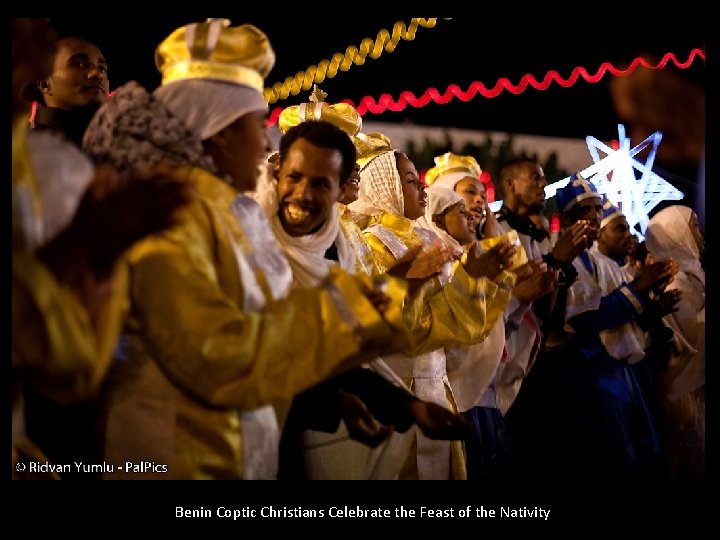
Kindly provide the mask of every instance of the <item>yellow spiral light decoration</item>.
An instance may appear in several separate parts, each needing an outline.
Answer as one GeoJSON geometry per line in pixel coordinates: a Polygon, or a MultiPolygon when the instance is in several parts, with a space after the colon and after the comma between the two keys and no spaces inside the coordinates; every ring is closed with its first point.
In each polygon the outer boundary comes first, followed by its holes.
{"type": "Polygon", "coordinates": [[[380,30],[374,42],[371,38],[363,39],[359,48],[352,45],[347,48],[344,55],[340,53],[335,53],[331,60],[323,59],[318,66],[313,65],[303,72],[299,72],[293,77],[287,77],[284,82],[275,83],[272,87],[264,89],[264,96],[268,103],[272,104],[291,95],[295,96],[301,92],[309,90],[313,84],[321,83],[327,78],[333,78],[339,71],[348,71],[353,64],[363,65],[368,54],[372,59],[377,59],[384,51],[393,52],[400,39],[412,42],[419,26],[432,29],[437,23],[438,18],[412,18],[408,27],[402,20],[397,22],[393,25],[392,34],[386,29],[380,30]]]}

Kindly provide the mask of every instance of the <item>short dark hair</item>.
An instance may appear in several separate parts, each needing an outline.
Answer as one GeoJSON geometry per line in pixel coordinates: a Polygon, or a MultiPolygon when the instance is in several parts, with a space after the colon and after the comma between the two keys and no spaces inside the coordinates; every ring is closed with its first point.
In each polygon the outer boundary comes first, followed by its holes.
{"type": "Polygon", "coordinates": [[[498,181],[495,187],[502,199],[506,198],[505,189],[508,181],[516,175],[520,166],[526,163],[537,164],[538,160],[528,157],[518,157],[505,162],[501,164],[498,170],[498,181]]]}
{"type": "Polygon", "coordinates": [[[324,121],[311,120],[303,122],[289,129],[281,138],[279,148],[279,162],[283,163],[286,158],[290,148],[295,141],[301,138],[319,147],[335,149],[341,153],[342,161],[340,175],[340,183],[341,187],[348,181],[354,169],[357,156],[356,148],[347,133],[331,123],[324,121]]]}
{"type": "MultiPolygon", "coordinates": [[[[90,38],[88,33],[77,29],[57,28],[57,22],[54,28],[55,34],[54,38],[55,48],[53,55],[53,59],[51,62],[51,69],[54,65],[54,58],[58,51],[58,44],[61,40],[68,39],[76,39],[88,42],[97,47],[101,50],[99,46],[95,40],[90,38]]],[[[37,81],[35,85],[29,90],[29,94],[30,99],[39,103],[45,104],[45,96],[36,85],[41,81],[37,81]]],[[[52,75],[52,70],[48,75],[48,76],[52,75]]]]}

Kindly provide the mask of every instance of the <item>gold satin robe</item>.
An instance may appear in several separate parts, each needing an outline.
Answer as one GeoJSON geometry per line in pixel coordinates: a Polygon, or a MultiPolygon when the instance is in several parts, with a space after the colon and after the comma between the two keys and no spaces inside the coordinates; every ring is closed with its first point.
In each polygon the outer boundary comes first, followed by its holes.
{"type": "MultiPolygon", "coordinates": [[[[197,192],[197,200],[183,211],[181,226],[137,244],[127,256],[130,283],[131,313],[122,339],[120,358],[114,364],[109,392],[105,459],[116,464],[148,462],[148,467],[139,467],[140,474],[124,472],[127,478],[240,479],[243,475],[240,413],[285,400],[328,377],[385,352],[399,350],[408,343],[401,322],[405,283],[393,279],[390,284],[391,306],[382,318],[361,291],[361,287],[372,288],[371,278],[333,270],[319,290],[294,289],[285,300],[269,302],[261,312],[244,313],[238,303],[243,294],[237,259],[249,245],[230,206],[237,194],[229,185],[199,168],[184,169],[197,192]]],[[[262,273],[256,273],[258,283],[268,289],[262,273]]]]}
{"type": "MultiPolygon", "coordinates": [[[[407,354],[416,355],[443,347],[463,347],[482,341],[488,334],[497,320],[501,317],[510,297],[516,278],[512,272],[504,271],[493,281],[485,277],[475,278],[469,276],[460,262],[455,262],[450,279],[444,286],[437,277],[427,281],[420,290],[404,308],[404,318],[411,335],[413,347],[407,354]]],[[[407,249],[423,242],[414,230],[414,222],[404,217],[386,213],[382,213],[372,217],[368,226],[381,225],[392,231],[407,249]]],[[[384,274],[396,264],[396,257],[380,238],[365,228],[364,235],[373,253],[379,272],[384,274]]]]}
{"type": "MultiPolygon", "coordinates": [[[[422,399],[435,402],[457,413],[458,409],[447,376],[444,348],[466,346],[483,341],[503,314],[515,282],[514,274],[502,272],[494,282],[484,277],[471,278],[460,262],[453,264],[449,279],[442,282],[436,277],[422,285],[418,294],[408,300],[404,308],[404,322],[412,337],[413,347],[404,354],[385,356],[385,360],[415,394],[422,399]]],[[[428,439],[418,431],[413,451],[400,474],[401,479],[466,479],[465,456],[462,441],[436,441],[428,439]]],[[[404,217],[382,212],[371,218],[363,234],[372,250],[380,272],[385,272],[396,264],[397,255],[424,241],[414,229],[414,222],[404,217]]]]}
{"type": "Polygon", "coordinates": [[[115,271],[112,293],[98,318],[96,329],[92,324],[86,310],[72,290],[58,281],[46,266],[35,257],[34,249],[42,243],[42,211],[38,189],[29,160],[25,143],[28,119],[23,117],[14,122],[12,140],[12,214],[13,218],[12,245],[12,321],[13,478],[20,478],[14,466],[16,459],[46,461],[45,455],[26,437],[24,426],[23,384],[31,384],[43,395],[60,403],[67,403],[92,397],[98,389],[107,371],[127,307],[125,274],[121,271],[115,271]]]}

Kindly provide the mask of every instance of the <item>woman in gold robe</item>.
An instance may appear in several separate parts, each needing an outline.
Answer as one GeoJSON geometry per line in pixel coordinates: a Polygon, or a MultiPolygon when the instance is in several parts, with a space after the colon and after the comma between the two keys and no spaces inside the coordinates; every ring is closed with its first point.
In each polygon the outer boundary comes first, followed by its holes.
{"type": "Polygon", "coordinates": [[[249,221],[238,220],[237,194],[254,189],[259,166],[269,149],[265,126],[267,105],[262,96],[263,79],[274,63],[274,53],[264,33],[249,24],[231,28],[228,21],[216,19],[179,28],[160,44],[155,55],[164,83],[151,95],[134,83],[121,87],[93,120],[83,144],[97,158],[107,158],[123,170],[143,163],[168,160],[176,166],[176,174],[193,184],[198,200],[183,213],[180,226],[137,245],[127,256],[131,309],[108,385],[105,442],[105,461],[125,466],[107,476],[133,478],[243,479],[252,456],[246,453],[244,414],[283,400],[329,376],[360,364],[364,359],[402,346],[405,341],[400,325],[400,309],[405,287],[403,280],[390,280],[388,294],[380,302],[368,296],[373,287],[370,278],[354,277],[337,270],[330,272],[319,288],[293,291],[282,300],[270,285],[273,278],[257,262],[264,255],[258,231],[268,223],[255,219],[260,211],[248,201],[249,221]]]}

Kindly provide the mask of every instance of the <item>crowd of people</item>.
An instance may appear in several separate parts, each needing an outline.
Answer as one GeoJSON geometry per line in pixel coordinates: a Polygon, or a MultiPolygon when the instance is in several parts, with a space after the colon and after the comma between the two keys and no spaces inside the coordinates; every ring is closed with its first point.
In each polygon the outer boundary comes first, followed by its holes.
{"type": "Polygon", "coordinates": [[[282,133],[278,149],[270,146],[263,88],[276,56],[262,29],[217,18],[180,26],[158,45],[154,57],[163,82],[152,90],[131,81],[109,92],[108,67],[99,46],[79,36],[57,34],[46,19],[13,19],[12,476],[16,479],[391,479],[486,480],[581,478],[700,479],[705,476],[704,242],[694,210],[673,204],[652,216],[641,243],[622,212],[577,172],[556,194],[562,230],[551,236],[544,215],[546,177],[537,159],[521,158],[502,164],[495,187],[504,204],[497,213],[490,212],[478,162],[471,156],[443,153],[421,181],[416,165],[382,133],[364,133],[359,113],[347,103],[329,104],[317,86],[307,102],[284,109],[278,122],[282,133]],[[75,463],[112,465],[78,470],[75,463]],[[16,464],[55,464],[41,470],[16,464]]]}

